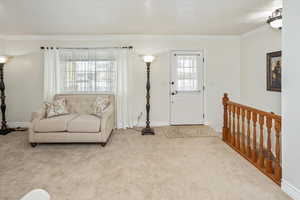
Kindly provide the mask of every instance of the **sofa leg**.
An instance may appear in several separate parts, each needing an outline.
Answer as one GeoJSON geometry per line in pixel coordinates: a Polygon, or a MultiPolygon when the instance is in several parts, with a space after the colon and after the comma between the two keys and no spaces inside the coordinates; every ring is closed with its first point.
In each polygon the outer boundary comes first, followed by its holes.
{"type": "Polygon", "coordinates": [[[99,144],[103,147],[105,147],[107,143],[108,142],[102,142],[99,144]]]}
{"type": "Polygon", "coordinates": [[[31,147],[35,148],[37,145],[37,143],[30,143],[31,147]]]}

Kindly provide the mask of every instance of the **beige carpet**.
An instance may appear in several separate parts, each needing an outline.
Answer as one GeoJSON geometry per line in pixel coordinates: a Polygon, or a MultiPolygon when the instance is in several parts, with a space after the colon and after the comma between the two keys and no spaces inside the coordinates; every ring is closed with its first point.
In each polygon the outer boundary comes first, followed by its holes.
{"type": "Polygon", "coordinates": [[[14,133],[6,136],[0,136],[0,200],[17,200],[25,193],[35,188],[44,188],[51,194],[51,200],[159,200],[269,200],[286,200],[291,199],[281,191],[281,189],[221,141],[220,137],[199,137],[168,139],[164,135],[161,129],[157,129],[157,136],[142,136],[135,130],[119,131],[114,134],[110,143],[104,148],[99,145],[90,144],[68,145],[40,145],[32,149],[27,142],[27,132],[14,133]]]}
{"type": "Polygon", "coordinates": [[[161,129],[166,137],[171,138],[177,138],[196,137],[202,137],[217,136],[216,132],[211,127],[204,125],[197,125],[199,126],[193,125],[195,126],[177,126],[161,127],[161,129]]]}

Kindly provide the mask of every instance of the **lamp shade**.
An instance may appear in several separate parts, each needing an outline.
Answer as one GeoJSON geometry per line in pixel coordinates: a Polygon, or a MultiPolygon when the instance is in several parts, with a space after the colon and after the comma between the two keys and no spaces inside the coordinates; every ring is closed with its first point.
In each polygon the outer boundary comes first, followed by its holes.
{"type": "Polygon", "coordinates": [[[155,57],[151,55],[145,55],[147,56],[143,56],[143,59],[145,63],[152,63],[154,61],[155,57]]]}
{"type": "Polygon", "coordinates": [[[274,28],[278,29],[282,28],[282,23],[283,25],[282,20],[283,19],[277,19],[277,20],[270,22],[271,27],[274,28]]]}
{"type": "Polygon", "coordinates": [[[2,64],[7,62],[8,58],[7,56],[0,56],[0,63],[2,64]]]}
{"type": "Polygon", "coordinates": [[[269,23],[271,27],[277,29],[281,29],[283,25],[282,16],[282,8],[278,8],[280,9],[276,9],[269,18],[268,17],[267,23],[269,23]]]}

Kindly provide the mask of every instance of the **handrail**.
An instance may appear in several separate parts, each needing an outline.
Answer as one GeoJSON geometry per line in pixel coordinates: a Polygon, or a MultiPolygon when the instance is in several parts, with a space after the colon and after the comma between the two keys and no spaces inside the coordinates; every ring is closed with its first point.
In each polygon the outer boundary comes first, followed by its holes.
{"type": "Polygon", "coordinates": [[[282,117],[279,115],[273,114],[275,113],[263,111],[252,107],[240,104],[232,101],[228,101],[227,103],[229,106],[229,104],[239,107],[249,110],[253,110],[252,111],[263,115],[268,116],[274,119],[281,120],[282,117]]]}
{"type": "Polygon", "coordinates": [[[223,141],[230,146],[255,166],[262,172],[269,177],[275,182],[280,185],[281,181],[281,116],[234,102],[229,100],[228,96],[225,92],[222,102],[224,107],[223,126],[223,141]],[[275,149],[271,149],[274,145],[272,145],[273,141],[275,143],[275,149]]]}

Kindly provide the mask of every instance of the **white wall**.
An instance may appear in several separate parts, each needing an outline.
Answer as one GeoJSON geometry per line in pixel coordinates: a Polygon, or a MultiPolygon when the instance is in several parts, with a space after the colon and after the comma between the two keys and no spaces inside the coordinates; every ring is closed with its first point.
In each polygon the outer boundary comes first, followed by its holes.
{"type": "Polygon", "coordinates": [[[277,92],[267,91],[266,78],[266,55],[268,52],[272,52],[281,50],[281,31],[272,29],[271,27],[267,25],[246,34],[241,37],[241,103],[252,106],[269,112],[273,112],[279,114],[281,113],[281,93],[277,92]]]}
{"type": "Polygon", "coordinates": [[[294,197],[294,199],[300,199],[300,175],[299,171],[300,167],[300,117],[300,104],[299,106],[300,98],[300,67],[299,63],[300,29],[299,25],[300,17],[299,13],[300,5],[300,1],[290,0],[284,0],[284,13],[283,46],[283,82],[282,105],[283,127],[282,134],[283,140],[282,142],[283,158],[282,162],[283,166],[283,182],[282,186],[284,190],[294,197]]]}
{"type": "Polygon", "coordinates": [[[0,55],[4,54],[4,40],[0,39],[0,55]]]}
{"type": "MultiPolygon", "coordinates": [[[[238,100],[240,96],[240,38],[236,36],[133,36],[118,36],[113,38],[109,37],[101,39],[87,40],[82,39],[78,40],[65,38],[58,40],[47,40],[40,38],[37,40],[29,40],[15,37],[5,41],[6,54],[11,55],[15,55],[14,59],[9,63],[5,70],[7,90],[7,115],[9,121],[18,122],[29,121],[30,113],[40,107],[42,103],[42,63],[43,59],[41,50],[39,48],[44,45],[54,45],[62,47],[83,47],[133,45],[135,49],[136,54],[150,53],[159,56],[151,68],[151,120],[153,125],[165,124],[169,122],[169,54],[170,50],[194,50],[205,49],[206,59],[207,98],[206,100],[207,120],[216,130],[221,130],[222,112],[221,98],[224,92],[228,92],[232,98],[238,100]]],[[[135,109],[136,116],[143,110],[145,114],[145,83],[146,79],[145,66],[140,60],[137,55],[134,60],[135,82],[135,109]]]]}

